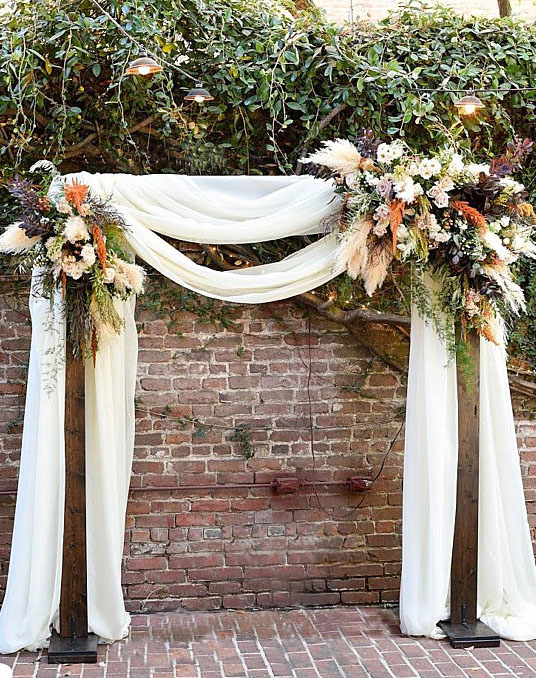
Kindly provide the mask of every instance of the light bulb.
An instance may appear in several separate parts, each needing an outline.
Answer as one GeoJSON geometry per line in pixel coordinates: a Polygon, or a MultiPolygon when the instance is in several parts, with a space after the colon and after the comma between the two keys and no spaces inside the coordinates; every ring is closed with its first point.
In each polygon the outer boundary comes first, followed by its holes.
{"type": "Polygon", "coordinates": [[[198,103],[203,103],[205,99],[205,97],[201,95],[197,95],[194,97],[194,101],[198,103]]]}
{"type": "Polygon", "coordinates": [[[138,68],[138,73],[141,75],[146,75],[150,74],[151,70],[152,69],[148,66],[141,66],[139,67],[138,68]]]}
{"type": "Polygon", "coordinates": [[[462,115],[470,115],[474,114],[476,110],[476,106],[473,104],[467,104],[462,107],[461,112],[462,115]]]}

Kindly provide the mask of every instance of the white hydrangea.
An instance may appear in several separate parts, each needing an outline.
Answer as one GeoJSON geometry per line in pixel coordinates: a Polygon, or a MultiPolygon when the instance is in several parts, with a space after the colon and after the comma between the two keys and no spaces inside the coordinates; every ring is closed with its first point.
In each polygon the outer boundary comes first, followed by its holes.
{"type": "Polygon", "coordinates": [[[439,243],[443,243],[448,241],[451,237],[451,235],[448,231],[440,230],[439,231],[430,233],[433,240],[439,243]]]}
{"type": "Polygon", "coordinates": [[[374,188],[376,188],[380,180],[378,176],[370,172],[364,172],[364,176],[366,183],[370,186],[374,188]]]}
{"type": "Polygon", "coordinates": [[[83,218],[79,216],[71,216],[66,220],[65,225],[64,234],[68,241],[72,243],[88,240],[89,234],[86,224],[83,218]]]}
{"type": "Polygon", "coordinates": [[[408,204],[413,203],[418,196],[423,194],[423,190],[421,185],[414,182],[412,178],[407,176],[400,180],[393,183],[393,187],[398,198],[408,204]]]}

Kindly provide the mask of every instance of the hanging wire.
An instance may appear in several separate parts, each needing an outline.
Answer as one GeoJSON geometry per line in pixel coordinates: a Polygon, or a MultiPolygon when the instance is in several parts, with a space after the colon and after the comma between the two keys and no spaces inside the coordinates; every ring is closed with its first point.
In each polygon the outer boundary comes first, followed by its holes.
{"type": "Polygon", "coordinates": [[[123,28],[121,24],[96,0],[89,0],[130,40],[130,42],[140,49],[140,53],[150,56],[159,62],[175,70],[191,80],[195,83],[199,81],[199,79],[178,66],[178,65],[163,58],[161,56],[150,50],[139,42],[123,28]]]}
{"type": "Polygon", "coordinates": [[[503,88],[477,88],[473,87],[448,89],[439,87],[437,88],[425,88],[415,87],[413,88],[406,88],[406,91],[431,92],[452,93],[486,92],[487,93],[510,93],[520,91],[536,91],[536,87],[525,87],[503,88]]]}

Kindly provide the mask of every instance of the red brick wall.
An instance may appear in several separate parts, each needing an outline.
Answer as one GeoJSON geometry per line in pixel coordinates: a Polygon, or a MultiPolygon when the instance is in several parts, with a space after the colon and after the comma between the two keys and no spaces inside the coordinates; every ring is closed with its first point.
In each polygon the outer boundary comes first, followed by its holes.
{"type": "MultiPolygon", "coordinates": [[[[344,481],[350,476],[373,477],[400,427],[405,387],[400,375],[387,368],[336,326],[314,318],[311,325],[312,376],[310,390],[314,426],[315,462],[311,455],[307,386],[309,363],[307,321],[289,302],[261,307],[240,308],[235,329],[223,331],[184,313],[174,331],[168,331],[167,323],[144,313],[139,316],[140,341],[137,433],[123,572],[127,603],[130,610],[205,609],[397,601],[400,565],[402,434],[393,445],[380,478],[366,494],[352,494],[343,486],[302,487],[297,494],[277,495],[268,488],[252,488],[245,485],[270,481],[279,476],[298,476],[301,480],[344,481]],[[230,439],[237,425],[249,423],[255,456],[246,461],[240,443],[230,439]],[[146,491],[144,487],[176,486],[177,490],[146,491]],[[202,436],[191,432],[201,426],[214,426],[202,436]],[[243,485],[236,489],[222,489],[228,483],[243,485]],[[211,489],[190,489],[194,485],[211,485],[211,489]],[[185,417],[197,418],[198,424],[181,421],[185,417]]],[[[15,487],[21,432],[16,420],[22,414],[25,372],[19,361],[26,361],[30,330],[24,318],[10,308],[16,300],[0,300],[0,490],[15,487]]],[[[533,426],[525,419],[520,420],[522,459],[529,503],[536,499],[536,438],[533,426]]],[[[14,506],[12,497],[0,495],[0,596],[5,586],[14,506]]],[[[536,511],[528,504],[533,524],[536,511]]]]}

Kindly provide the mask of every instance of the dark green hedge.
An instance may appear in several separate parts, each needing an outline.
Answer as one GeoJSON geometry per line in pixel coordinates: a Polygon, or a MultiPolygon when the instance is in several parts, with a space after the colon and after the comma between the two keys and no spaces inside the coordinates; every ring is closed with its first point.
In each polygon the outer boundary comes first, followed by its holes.
{"type": "MultiPolygon", "coordinates": [[[[202,78],[216,99],[209,105],[183,104],[183,97],[191,82],[172,69],[147,79],[124,76],[126,66],[139,50],[90,0],[37,2],[19,0],[13,13],[0,18],[0,147],[2,176],[7,176],[43,157],[56,160],[64,171],[79,169],[95,171],[221,173],[293,173],[304,148],[312,148],[322,138],[353,137],[364,127],[371,127],[381,136],[403,135],[415,148],[443,143],[450,136],[482,157],[501,148],[514,133],[534,136],[536,91],[515,91],[520,87],[535,86],[536,31],[533,25],[511,19],[466,19],[443,7],[403,9],[377,25],[361,22],[342,30],[326,22],[320,11],[296,9],[292,3],[257,0],[148,0],[102,1],[133,39],[171,61],[189,59],[179,65],[202,78]],[[451,103],[459,95],[433,90],[466,88],[500,88],[500,92],[483,94],[487,107],[478,120],[460,121],[451,103]]],[[[523,353],[536,361],[530,329],[536,312],[536,285],[531,268],[523,272],[531,297],[529,322],[519,326],[523,353]]],[[[535,157],[524,174],[528,188],[534,192],[535,157]]],[[[6,191],[1,191],[4,224],[11,218],[6,191]]],[[[267,257],[277,256],[279,252],[265,251],[267,257]]],[[[294,244],[282,243],[283,252],[294,244]]]]}

